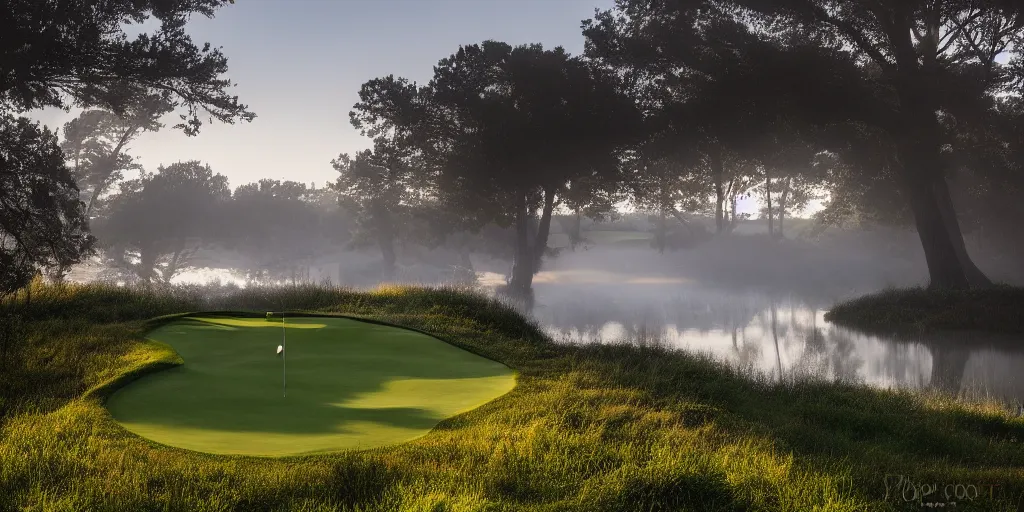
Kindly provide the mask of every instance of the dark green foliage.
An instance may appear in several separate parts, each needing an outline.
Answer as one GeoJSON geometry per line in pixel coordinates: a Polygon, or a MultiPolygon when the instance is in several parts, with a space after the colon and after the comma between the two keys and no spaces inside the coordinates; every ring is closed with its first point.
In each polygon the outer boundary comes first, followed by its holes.
{"type": "Polygon", "coordinates": [[[763,161],[759,143],[772,142],[772,132],[810,134],[805,141],[845,159],[845,171],[832,182],[840,205],[829,212],[830,219],[874,208],[890,218],[911,212],[925,251],[932,287],[963,288],[990,284],[967,253],[946,180],[952,154],[957,153],[957,136],[987,123],[999,94],[1018,94],[1024,14],[1019,5],[1002,2],[925,2],[866,3],[847,0],[732,0],[672,1],[618,0],[614,10],[601,12],[584,23],[588,54],[632,76],[642,94],[655,98],[647,103],[666,118],[661,126],[674,136],[691,119],[698,128],[696,141],[710,141],[763,161]],[[870,190],[899,189],[896,201],[891,193],[880,194],[878,203],[870,190]]]}
{"type": "Polygon", "coordinates": [[[77,186],[66,165],[54,133],[23,117],[18,118],[0,113],[0,298],[26,285],[39,270],[49,270],[61,277],[72,264],[78,263],[91,249],[94,240],[87,232],[87,222],[77,186]]]}
{"type": "MultiPolygon", "coordinates": [[[[540,44],[514,46],[494,40],[460,47],[456,53],[438,62],[432,80],[424,87],[390,76],[365,82],[360,92],[360,99],[350,116],[353,124],[367,135],[392,137],[395,145],[422,159],[427,176],[425,193],[447,214],[437,216],[456,228],[476,230],[490,223],[516,227],[513,287],[519,291],[528,288],[544,254],[554,205],[574,181],[589,180],[604,184],[615,183],[622,149],[637,136],[640,117],[631,99],[622,93],[617,76],[570,55],[560,47],[547,51],[540,44]]],[[[613,186],[592,186],[589,190],[608,192],[613,186]]]]}
{"type": "Polygon", "coordinates": [[[99,198],[123,177],[124,170],[142,170],[125,151],[126,145],[143,132],[159,130],[163,126],[158,119],[172,109],[166,94],[150,94],[135,98],[124,98],[120,104],[84,111],[76,118],[63,125],[64,138],[61,143],[80,189],[88,191],[87,215],[93,211],[99,198]]]}
{"type": "Polygon", "coordinates": [[[96,225],[96,230],[106,249],[105,254],[112,265],[130,272],[143,282],[169,282],[174,275],[190,266],[192,256],[204,244],[215,238],[222,238],[225,226],[216,222],[224,213],[230,194],[226,178],[197,161],[187,161],[159,167],[156,173],[144,173],[139,178],[122,183],[120,193],[111,201],[109,215],[96,225]]]}
{"type": "Polygon", "coordinates": [[[192,14],[212,17],[218,8],[233,0],[116,0],[97,3],[77,0],[5,0],[0,8],[4,14],[0,21],[0,33],[4,34],[0,50],[0,110],[28,110],[46,107],[65,108],[72,105],[85,107],[122,105],[126,99],[141,97],[150,92],[164,93],[164,99],[172,105],[185,107],[187,111],[176,126],[192,136],[201,128],[200,111],[222,122],[249,121],[256,116],[226,92],[232,83],[223,77],[227,70],[227,58],[208,44],[197,46],[184,29],[192,14]],[[132,24],[140,24],[150,19],[159,20],[158,29],[130,39],[124,30],[132,24]]]}
{"type": "Polygon", "coordinates": [[[159,128],[158,116],[181,106],[186,110],[177,126],[191,136],[201,127],[200,112],[223,122],[248,121],[255,116],[226,91],[232,83],[223,78],[228,64],[220,50],[195,45],[184,29],[191,14],[211,16],[226,0],[115,0],[96,3],[76,0],[5,0],[0,8],[0,126],[0,195],[0,294],[6,294],[23,285],[39,270],[50,270],[60,279],[70,266],[89,253],[92,242],[86,227],[87,210],[80,200],[75,178],[90,186],[89,207],[120,175],[120,171],[134,166],[121,151],[125,143],[139,131],[159,128]],[[65,128],[67,156],[74,161],[76,175],[69,174],[53,135],[22,119],[16,119],[9,114],[48,107],[66,108],[84,107],[88,110],[65,128]],[[152,19],[160,22],[156,30],[130,39],[125,30],[152,19]]]}
{"type": "Polygon", "coordinates": [[[415,236],[415,231],[423,232],[422,226],[417,220],[429,210],[431,202],[436,202],[422,158],[417,155],[415,148],[381,136],[375,139],[374,148],[358,152],[354,158],[344,153],[330,163],[340,175],[330,188],[338,194],[339,204],[357,219],[353,241],[357,244],[375,243],[381,251],[384,264],[384,278],[390,278],[394,276],[396,259],[395,242],[400,237],[415,236]]]}
{"type": "Polygon", "coordinates": [[[245,271],[248,279],[258,281],[266,280],[277,281],[292,276],[347,235],[347,226],[338,221],[336,204],[320,204],[326,192],[325,188],[314,188],[298,182],[263,179],[258,182],[239,186],[234,192],[230,201],[216,220],[220,228],[210,241],[225,249],[236,251],[243,260],[235,265],[245,271]]]}

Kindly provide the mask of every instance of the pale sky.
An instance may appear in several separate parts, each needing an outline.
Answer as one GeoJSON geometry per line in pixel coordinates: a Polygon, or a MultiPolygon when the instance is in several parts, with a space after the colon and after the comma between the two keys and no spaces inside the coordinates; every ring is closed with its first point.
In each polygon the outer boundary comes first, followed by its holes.
{"type": "MultiPolygon", "coordinates": [[[[195,42],[221,46],[229,61],[229,78],[238,84],[232,91],[259,116],[251,123],[205,125],[199,135],[191,138],[169,127],[178,122],[175,115],[168,116],[164,131],[141,135],[128,150],[147,170],[154,171],[158,165],[194,159],[209,163],[214,171],[227,176],[232,188],[264,177],[320,184],[337,177],[329,162],[343,152],[354,152],[371,146],[349,123],[348,113],[358,100],[359,85],[370,79],[391,74],[424,83],[430,79],[437,61],[455,52],[459,46],[494,39],[512,44],[541,43],[546,47],[564,46],[573,55],[584,51],[580,22],[593,16],[595,7],[610,8],[614,0],[236,0],[236,4],[223,7],[214,19],[195,17],[187,27],[195,42]]],[[[56,130],[78,113],[51,110],[31,112],[32,116],[56,130]]]]}
{"type": "MultiPolygon", "coordinates": [[[[343,152],[353,153],[372,145],[349,124],[348,112],[358,100],[358,89],[366,80],[391,74],[422,83],[429,81],[437,61],[454,53],[460,45],[494,39],[513,44],[542,43],[547,49],[562,45],[573,56],[584,52],[580,22],[593,16],[595,8],[610,9],[615,0],[238,0],[222,9],[214,19],[195,17],[187,27],[195,42],[221,46],[230,63],[228,77],[237,84],[232,90],[258,117],[251,123],[205,125],[199,135],[191,138],[169,127],[178,122],[175,114],[167,115],[163,131],[141,135],[127,150],[149,171],[177,161],[200,160],[228,178],[232,188],[264,178],[322,184],[337,177],[329,162],[343,152]]],[[[28,114],[56,130],[79,113],[48,109],[28,114]]],[[[745,199],[740,206],[742,212],[756,212],[756,203],[745,199]]]]}

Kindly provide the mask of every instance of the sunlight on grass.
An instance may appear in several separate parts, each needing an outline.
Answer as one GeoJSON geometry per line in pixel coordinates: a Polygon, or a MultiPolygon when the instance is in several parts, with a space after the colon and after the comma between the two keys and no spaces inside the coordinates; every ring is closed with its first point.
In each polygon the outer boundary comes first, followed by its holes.
{"type": "Polygon", "coordinates": [[[306,319],[294,319],[290,322],[286,320],[285,322],[270,322],[262,318],[239,318],[217,317],[190,317],[190,319],[203,323],[224,326],[251,328],[274,328],[279,330],[283,328],[288,329],[321,329],[327,326],[325,323],[311,323],[306,319]]]}
{"type": "Polygon", "coordinates": [[[180,354],[184,364],[171,370],[148,375],[119,389],[107,399],[107,408],[120,424],[139,435],[164,444],[208,453],[273,456],[367,448],[407,441],[426,434],[439,420],[474,408],[511,390],[515,383],[512,373],[504,366],[414,331],[340,318],[290,318],[284,327],[306,327],[288,335],[287,361],[290,372],[287,395],[283,386],[284,361],[272,349],[280,340],[280,329],[266,330],[265,326],[282,326],[257,318],[235,318],[188,317],[163,325],[145,336],[166,343],[180,354]],[[208,330],[206,323],[233,325],[227,329],[208,330]]]}
{"type": "MultiPolygon", "coordinates": [[[[780,383],[748,377],[719,363],[652,344],[627,346],[571,346],[555,344],[509,306],[459,291],[391,287],[371,293],[310,286],[195,294],[122,291],[93,287],[72,293],[36,289],[31,306],[22,310],[28,331],[18,366],[9,369],[0,436],[0,509],[161,510],[571,510],[582,511],[665,510],[861,511],[920,510],[926,500],[902,501],[891,487],[896,475],[914,482],[984,486],[986,493],[971,501],[961,500],[956,510],[1015,510],[1024,491],[1023,421],[996,404],[967,402],[950,397],[818,382],[780,383]],[[358,452],[278,459],[205,455],[156,445],[123,429],[109,415],[100,400],[121,381],[160,364],[176,364],[166,346],[142,340],[147,318],[200,309],[265,311],[322,310],[370,317],[432,332],[456,346],[507,364],[519,373],[519,384],[502,398],[440,422],[425,435],[407,443],[358,452]]],[[[344,404],[359,404],[363,395],[352,395],[344,404]]],[[[406,386],[400,378],[387,385],[406,386]]]]}

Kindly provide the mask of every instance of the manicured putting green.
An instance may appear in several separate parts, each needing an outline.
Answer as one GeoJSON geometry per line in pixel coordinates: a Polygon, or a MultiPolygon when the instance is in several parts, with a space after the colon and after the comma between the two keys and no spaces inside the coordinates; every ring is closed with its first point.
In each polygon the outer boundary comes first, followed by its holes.
{"type": "Polygon", "coordinates": [[[504,366],[418,332],[348,319],[313,317],[287,318],[283,324],[260,318],[222,317],[188,317],[151,331],[148,338],[171,346],[183,359],[185,364],[144,377],[115,392],[106,403],[113,417],[128,430],[162,444],[209,453],[278,456],[375,447],[408,441],[425,434],[441,420],[479,406],[513,389],[515,382],[512,372],[504,366]],[[286,334],[287,397],[282,394],[282,359],[275,354],[284,330],[286,334]]]}

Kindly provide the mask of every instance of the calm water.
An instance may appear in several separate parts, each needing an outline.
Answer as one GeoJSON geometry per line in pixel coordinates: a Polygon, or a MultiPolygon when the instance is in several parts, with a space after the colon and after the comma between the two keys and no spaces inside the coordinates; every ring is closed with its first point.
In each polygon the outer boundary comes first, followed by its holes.
{"type": "Polygon", "coordinates": [[[554,338],[570,343],[612,343],[633,339],[656,339],[668,345],[708,354],[741,368],[761,372],[777,379],[822,379],[864,383],[875,386],[935,390],[994,398],[1014,404],[1024,400],[1024,340],[973,333],[954,333],[907,339],[871,336],[825,322],[824,313],[838,298],[813,298],[798,292],[766,292],[747,289],[715,289],[684,281],[575,271],[575,275],[554,271],[535,285],[535,304],[532,314],[554,338]]]}

